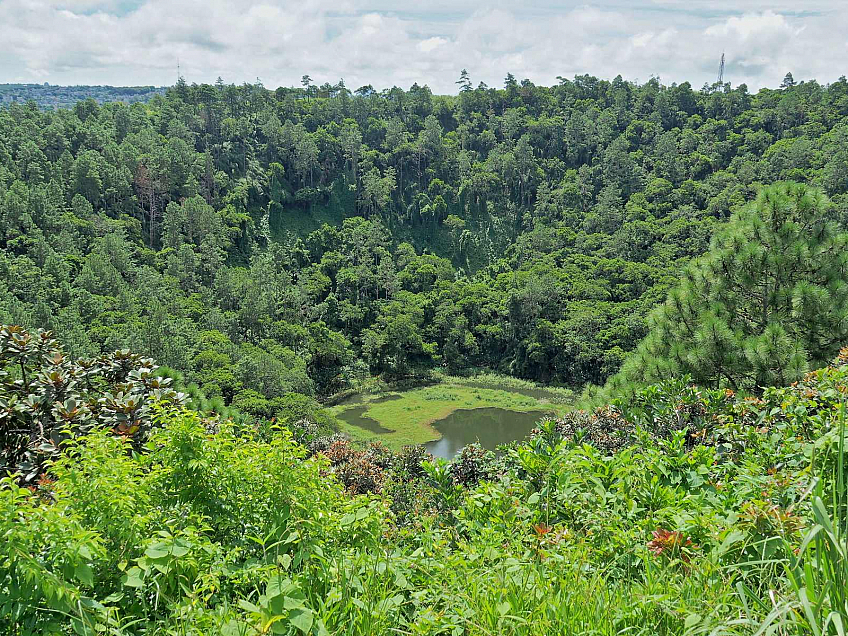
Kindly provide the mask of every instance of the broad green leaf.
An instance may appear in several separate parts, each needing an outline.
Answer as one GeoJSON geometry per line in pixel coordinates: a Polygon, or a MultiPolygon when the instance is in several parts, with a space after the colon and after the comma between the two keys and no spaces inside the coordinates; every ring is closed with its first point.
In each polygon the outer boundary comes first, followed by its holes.
{"type": "Polygon", "coordinates": [[[78,564],[74,571],[75,578],[89,587],[94,587],[94,577],[92,569],[86,564],[78,564]]]}
{"type": "Polygon", "coordinates": [[[275,577],[268,581],[266,588],[266,595],[270,598],[274,598],[279,596],[283,596],[290,592],[294,586],[289,578],[275,577]]]}
{"type": "Polygon", "coordinates": [[[284,605],[285,609],[291,610],[295,609],[300,608],[304,605],[304,599],[293,596],[286,596],[284,599],[284,605]]]}
{"type": "Polygon", "coordinates": [[[284,554],[277,557],[277,562],[283,570],[287,570],[290,568],[292,560],[291,556],[288,554],[284,554]]]}
{"type": "Polygon", "coordinates": [[[182,545],[176,543],[171,547],[171,552],[172,556],[176,557],[180,557],[184,556],[189,553],[190,547],[182,545]]]}
{"type": "Polygon", "coordinates": [[[684,628],[688,630],[692,628],[701,623],[702,617],[698,614],[691,614],[684,620],[684,628]]]}
{"type": "Polygon", "coordinates": [[[298,608],[292,610],[289,615],[289,619],[292,625],[298,629],[304,634],[309,632],[313,623],[313,615],[310,609],[304,608],[298,608]]]}
{"type": "Polygon", "coordinates": [[[148,558],[153,559],[160,559],[169,556],[169,546],[163,542],[159,542],[147,548],[144,553],[148,558]]]}
{"type": "Polygon", "coordinates": [[[143,573],[141,569],[137,567],[131,567],[128,571],[122,578],[122,581],[125,586],[136,588],[140,588],[144,586],[143,573]]]}

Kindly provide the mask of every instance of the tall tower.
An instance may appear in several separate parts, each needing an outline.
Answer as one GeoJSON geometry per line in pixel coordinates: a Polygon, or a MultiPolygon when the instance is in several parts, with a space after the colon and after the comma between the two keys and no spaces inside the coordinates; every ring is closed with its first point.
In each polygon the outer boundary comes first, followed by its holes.
{"type": "Polygon", "coordinates": [[[718,77],[718,82],[719,84],[723,84],[723,77],[725,65],[725,54],[726,53],[722,52],[718,77]]]}

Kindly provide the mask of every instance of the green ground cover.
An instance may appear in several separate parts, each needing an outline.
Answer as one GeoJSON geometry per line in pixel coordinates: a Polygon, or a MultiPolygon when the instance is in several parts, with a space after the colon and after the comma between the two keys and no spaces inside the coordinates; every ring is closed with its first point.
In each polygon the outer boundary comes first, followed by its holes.
{"type": "Polygon", "coordinates": [[[527,390],[530,386],[497,388],[491,376],[485,376],[491,387],[473,386],[474,378],[457,378],[445,376],[440,384],[407,391],[390,393],[400,399],[381,401],[379,396],[364,395],[331,408],[331,413],[339,418],[342,432],[355,439],[363,440],[375,438],[375,433],[349,423],[342,419],[344,412],[362,405],[368,405],[364,415],[392,432],[380,434],[378,439],[391,448],[397,449],[410,444],[421,444],[439,439],[440,433],[433,427],[433,423],[446,417],[456,410],[492,407],[520,412],[543,411],[561,414],[568,408],[559,400],[567,396],[565,391],[551,391],[549,397],[533,397],[518,392],[519,387],[527,390]]]}
{"type": "MultiPolygon", "coordinates": [[[[18,471],[0,480],[0,636],[269,636],[445,636],[542,635],[641,636],[844,636],[848,617],[848,463],[845,452],[848,417],[848,348],[828,367],[812,372],[790,387],[765,389],[759,398],[722,389],[699,389],[679,379],[652,386],[617,406],[565,413],[497,456],[472,449],[450,461],[426,459],[416,447],[399,452],[317,435],[304,425],[263,427],[188,410],[183,395],[151,372],[151,360],[125,352],[74,362],[47,335],[0,327],[0,402],[7,422],[0,460],[18,471]],[[42,405],[59,391],[66,399],[47,410],[42,405]],[[50,440],[69,434],[58,449],[50,440]]],[[[444,384],[418,393],[454,399],[469,386],[444,384]]],[[[406,395],[372,405],[398,407],[406,395]]]]}

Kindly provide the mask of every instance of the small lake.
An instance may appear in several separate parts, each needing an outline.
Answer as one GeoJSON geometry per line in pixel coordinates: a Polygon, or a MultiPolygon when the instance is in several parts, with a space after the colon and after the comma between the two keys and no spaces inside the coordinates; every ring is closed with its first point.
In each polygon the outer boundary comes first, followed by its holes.
{"type": "MultiPolygon", "coordinates": [[[[347,409],[342,412],[338,415],[339,418],[350,424],[364,429],[376,434],[381,434],[391,432],[390,430],[382,426],[374,419],[365,415],[365,413],[371,405],[396,400],[401,399],[401,395],[388,395],[372,400],[367,403],[347,409]]],[[[341,402],[341,404],[357,404],[363,401],[363,394],[355,394],[341,402]]]]}
{"type": "Polygon", "coordinates": [[[381,397],[369,399],[368,395],[361,393],[354,393],[337,402],[337,405],[355,405],[364,404],[369,405],[401,399],[403,397],[398,394],[389,394],[381,397]]]}
{"type": "Polygon", "coordinates": [[[425,449],[436,457],[451,459],[466,445],[477,442],[489,450],[495,450],[498,445],[522,439],[535,427],[537,422],[546,415],[546,411],[518,412],[500,408],[458,409],[445,418],[434,423],[433,427],[441,433],[442,437],[438,440],[425,444],[425,449]]]}

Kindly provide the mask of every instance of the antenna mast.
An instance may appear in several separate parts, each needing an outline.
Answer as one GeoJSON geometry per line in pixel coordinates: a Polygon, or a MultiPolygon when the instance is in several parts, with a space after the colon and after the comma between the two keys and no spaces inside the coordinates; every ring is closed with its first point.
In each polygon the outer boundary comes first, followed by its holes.
{"type": "Polygon", "coordinates": [[[718,83],[723,85],[723,78],[725,66],[725,54],[726,53],[722,52],[718,77],[718,83]]]}

